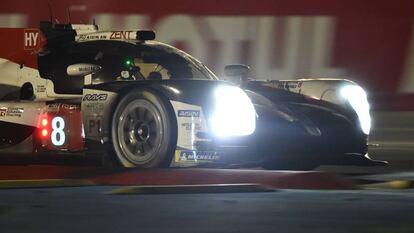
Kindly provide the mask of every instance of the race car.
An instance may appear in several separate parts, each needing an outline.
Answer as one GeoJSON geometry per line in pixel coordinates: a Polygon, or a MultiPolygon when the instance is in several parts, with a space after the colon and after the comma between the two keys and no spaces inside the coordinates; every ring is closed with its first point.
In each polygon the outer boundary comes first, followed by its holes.
{"type": "Polygon", "coordinates": [[[153,40],[155,36],[154,32],[141,30],[129,31],[99,31],[96,25],[54,24],[50,22],[42,22],[39,29],[0,29],[2,44],[5,49],[1,51],[0,73],[2,92],[0,107],[0,146],[5,153],[13,153],[21,149],[37,154],[79,153],[87,151],[87,155],[97,154],[114,160],[124,167],[140,167],[189,166],[225,160],[230,151],[246,147],[233,141],[229,142],[221,141],[222,138],[240,138],[251,134],[255,131],[256,113],[253,105],[243,90],[238,87],[217,79],[211,71],[189,55],[168,45],[153,40]]]}
{"type": "MultiPolygon", "coordinates": [[[[370,161],[365,155],[367,151],[367,129],[363,123],[369,118],[369,108],[360,109],[353,103],[366,100],[366,96],[356,96],[356,102],[350,97],[338,104],[323,96],[337,95],[337,87],[331,90],[317,80],[263,82],[257,81],[242,82],[240,86],[219,80],[207,67],[183,51],[156,41],[154,32],[142,30],[118,31],[99,31],[97,25],[63,24],[42,21],[39,28],[19,29],[0,29],[3,48],[0,54],[0,151],[8,154],[20,151],[28,151],[33,154],[63,154],[84,153],[88,156],[100,156],[106,165],[116,163],[125,167],[141,167],[145,168],[198,166],[206,164],[230,164],[257,161],[265,168],[302,168],[304,163],[309,168],[327,162],[320,156],[338,148],[337,155],[353,154],[370,161]],[[312,92],[305,92],[305,86],[317,93],[324,89],[322,96],[312,96],[312,92]],[[342,136],[335,140],[332,135],[343,129],[342,136]],[[299,87],[298,94],[290,89],[299,87]]],[[[229,76],[237,76],[244,66],[228,66],[229,76]]],[[[345,81],[350,89],[364,92],[358,85],[345,81]]]]}

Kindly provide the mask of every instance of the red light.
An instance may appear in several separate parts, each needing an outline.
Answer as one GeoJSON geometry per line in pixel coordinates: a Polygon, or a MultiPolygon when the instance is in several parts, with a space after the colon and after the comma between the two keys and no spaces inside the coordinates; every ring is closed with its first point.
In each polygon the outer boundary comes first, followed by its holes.
{"type": "Polygon", "coordinates": [[[47,137],[48,135],[48,130],[47,129],[43,129],[41,132],[41,134],[43,137],[47,137]]]}
{"type": "Polygon", "coordinates": [[[48,121],[45,117],[44,120],[43,118],[41,122],[42,126],[47,126],[48,125],[48,121]]]}

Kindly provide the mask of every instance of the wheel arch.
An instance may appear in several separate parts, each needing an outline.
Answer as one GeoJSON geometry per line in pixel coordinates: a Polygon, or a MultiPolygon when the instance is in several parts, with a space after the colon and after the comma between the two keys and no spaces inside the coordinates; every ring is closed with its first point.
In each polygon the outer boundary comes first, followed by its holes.
{"type": "MultiPolygon", "coordinates": [[[[116,110],[119,104],[127,95],[133,91],[148,92],[159,98],[159,99],[163,104],[166,108],[168,120],[172,127],[172,131],[171,135],[172,135],[174,147],[176,147],[178,140],[178,129],[177,120],[176,116],[175,111],[170,101],[171,100],[164,91],[161,90],[161,88],[155,88],[151,86],[133,86],[131,87],[124,87],[117,90],[117,94],[118,94],[111,104],[109,113],[112,113],[110,117],[106,126],[110,132],[112,131],[113,124],[116,110]]],[[[113,144],[112,137],[112,133],[109,133],[108,135],[108,140],[107,144],[111,147],[113,147],[112,142],[113,144]]],[[[170,165],[172,157],[170,159],[165,161],[160,165],[164,167],[170,165]]],[[[173,148],[170,149],[173,150],[173,148]]]]}
{"type": "Polygon", "coordinates": [[[34,87],[32,83],[30,82],[24,82],[20,89],[20,99],[23,100],[33,100],[35,97],[34,91],[34,87]]]}

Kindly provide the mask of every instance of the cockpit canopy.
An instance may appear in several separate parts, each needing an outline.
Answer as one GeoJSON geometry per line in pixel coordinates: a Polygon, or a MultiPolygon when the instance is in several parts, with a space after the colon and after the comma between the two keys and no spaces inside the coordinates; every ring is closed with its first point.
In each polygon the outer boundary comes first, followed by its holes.
{"type": "Polygon", "coordinates": [[[39,57],[39,70],[41,77],[49,79],[54,82],[55,92],[61,94],[80,94],[83,87],[83,77],[69,77],[66,72],[66,68],[71,65],[81,63],[94,64],[102,68],[92,75],[92,84],[96,84],[115,81],[132,81],[139,80],[144,81],[178,79],[217,79],[213,73],[201,63],[186,53],[175,48],[155,41],[119,41],[97,40],[95,41],[75,42],[64,48],[58,52],[55,51],[44,56],[39,57]]]}

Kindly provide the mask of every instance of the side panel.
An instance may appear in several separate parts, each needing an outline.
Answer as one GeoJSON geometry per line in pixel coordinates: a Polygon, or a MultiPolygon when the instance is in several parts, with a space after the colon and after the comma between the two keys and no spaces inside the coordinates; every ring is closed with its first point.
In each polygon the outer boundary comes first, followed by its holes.
{"type": "Polygon", "coordinates": [[[201,106],[189,104],[177,101],[170,101],[173,107],[177,121],[178,131],[177,147],[171,166],[176,167],[184,167],[198,165],[209,162],[219,161],[221,158],[221,153],[213,149],[209,150],[201,149],[196,145],[205,144],[212,144],[212,139],[200,136],[209,134],[207,123],[207,119],[201,106]]]}
{"type": "Polygon", "coordinates": [[[11,147],[16,145],[26,140],[31,137],[37,126],[38,122],[38,118],[45,106],[45,102],[4,102],[0,104],[0,148],[2,149],[11,147]]]}
{"type": "Polygon", "coordinates": [[[25,102],[6,102],[0,103],[0,121],[5,122],[19,124],[29,126],[36,127],[38,122],[37,121],[39,115],[42,111],[45,106],[45,102],[25,102]]]}
{"type": "Polygon", "coordinates": [[[84,136],[80,104],[56,103],[48,104],[38,119],[38,131],[33,136],[35,140],[35,146],[37,151],[64,151],[75,152],[84,150],[84,136]]]}
{"type": "Polygon", "coordinates": [[[178,129],[178,135],[177,148],[185,149],[190,150],[196,150],[194,143],[197,141],[202,140],[197,135],[199,132],[208,133],[207,125],[205,116],[201,107],[196,105],[187,104],[182,102],[174,101],[170,101],[174,109],[175,114],[177,119],[178,129]]]}
{"type": "Polygon", "coordinates": [[[55,103],[37,102],[2,102],[0,106],[0,152],[9,154],[38,152],[39,153],[65,151],[73,152],[82,151],[84,148],[83,126],[81,117],[80,104],[55,103]]]}
{"type": "Polygon", "coordinates": [[[85,132],[85,138],[89,140],[100,142],[103,144],[109,141],[111,118],[112,120],[112,112],[114,108],[114,103],[118,95],[117,93],[108,91],[89,89],[83,89],[82,110],[82,116],[85,132]]]}

